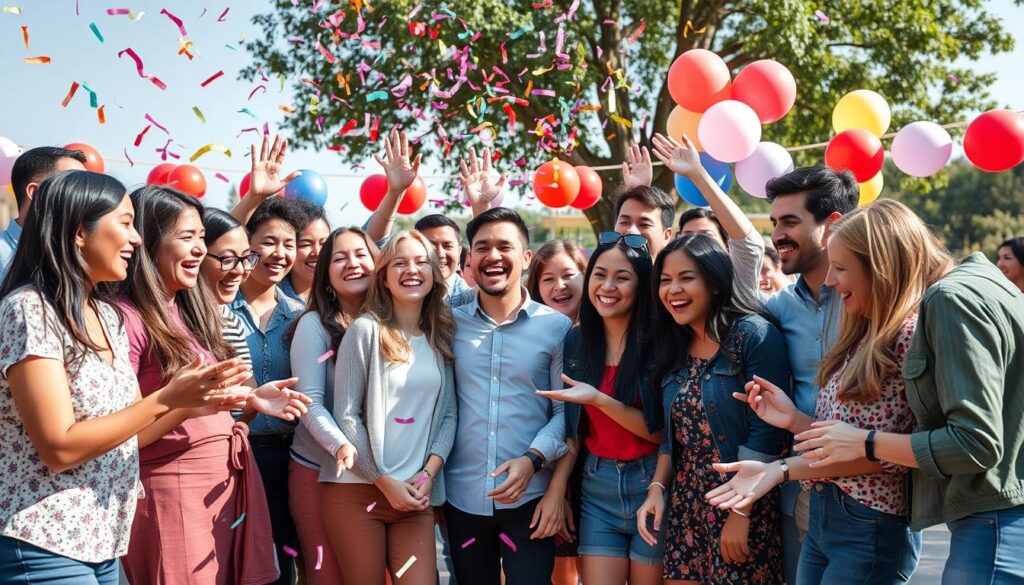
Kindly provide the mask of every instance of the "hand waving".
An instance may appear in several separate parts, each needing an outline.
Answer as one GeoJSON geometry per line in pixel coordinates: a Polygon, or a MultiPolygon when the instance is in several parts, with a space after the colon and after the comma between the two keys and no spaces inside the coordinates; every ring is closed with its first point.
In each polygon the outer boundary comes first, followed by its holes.
{"type": "Polygon", "coordinates": [[[411,151],[406,133],[400,132],[395,128],[389,136],[384,138],[384,157],[374,153],[374,158],[384,169],[389,189],[395,192],[403,193],[413,182],[418,174],[422,155],[418,154],[415,158],[411,158],[411,151]]]}
{"type": "Polygon", "coordinates": [[[681,143],[672,138],[658,133],[653,137],[652,142],[654,149],[654,154],[669,170],[678,175],[692,177],[703,170],[697,149],[687,136],[683,135],[681,143]]]}
{"type": "Polygon", "coordinates": [[[479,205],[486,209],[495,198],[501,193],[508,176],[507,172],[502,173],[496,183],[492,179],[491,153],[490,148],[484,147],[482,159],[478,158],[475,148],[471,148],[469,156],[460,160],[461,171],[460,176],[467,198],[474,209],[479,205]]]}
{"type": "Polygon", "coordinates": [[[255,145],[251,145],[251,170],[249,192],[248,196],[252,196],[265,200],[284,189],[286,185],[300,174],[298,171],[291,173],[282,180],[279,175],[287,148],[287,141],[276,135],[272,145],[268,145],[269,135],[264,134],[262,143],[258,157],[255,145]]]}
{"type": "Polygon", "coordinates": [[[630,147],[627,156],[627,162],[622,163],[622,171],[624,187],[628,189],[639,186],[647,186],[651,185],[653,178],[653,168],[651,160],[650,151],[645,147],[641,147],[634,145],[630,147]]]}

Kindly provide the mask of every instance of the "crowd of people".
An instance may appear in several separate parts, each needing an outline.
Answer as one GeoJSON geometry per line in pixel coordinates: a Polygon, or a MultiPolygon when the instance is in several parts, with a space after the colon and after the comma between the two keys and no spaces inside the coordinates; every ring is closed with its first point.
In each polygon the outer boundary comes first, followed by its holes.
{"type": "Polygon", "coordinates": [[[813,584],[906,583],[919,562],[922,528],[945,522],[953,536],[942,583],[1024,583],[1024,387],[1024,268],[1024,239],[1008,240],[999,250],[998,268],[978,252],[956,261],[910,208],[885,198],[861,208],[854,176],[820,167],[798,169],[767,182],[773,228],[770,244],[704,170],[692,142],[661,136],[630,152],[615,206],[615,223],[589,255],[570,241],[535,242],[517,211],[490,205],[506,181],[491,168],[492,153],[470,151],[461,162],[461,182],[474,216],[464,228],[444,214],[425,215],[412,229],[392,233],[398,205],[420,168],[406,137],[395,131],[383,140],[388,193],[365,226],[333,226],[316,204],[277,196],[290,178],[281,173],[288,145],[278,138],[253,148],[250,191],[231,212],[210,208],[166,185],[130,191],[113,177],[84,170],[82,152],[41,146],[22,153],[11,173],[19,214],[0,238],[0,582],[113,585],[123,573],[131,584],[433,584],[438,580],[436,537],[453,583],[493,585],[813,584]],[[692,181],[710,205],[676,214],[675,198],[650,185],[652,156],[692,181]]]}

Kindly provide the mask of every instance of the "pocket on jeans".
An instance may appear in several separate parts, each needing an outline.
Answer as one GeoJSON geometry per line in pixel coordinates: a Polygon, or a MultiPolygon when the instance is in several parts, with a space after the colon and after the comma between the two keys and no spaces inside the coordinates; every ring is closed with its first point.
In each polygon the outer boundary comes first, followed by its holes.
{"type": "Polygon", "coordinates": [[[840,494],[838,503],[845,516],[856,522],[864,524],[876,525],[881,523],[883,519],[882,513],[861,504],[851,497],[844,494],[840,494]]]}

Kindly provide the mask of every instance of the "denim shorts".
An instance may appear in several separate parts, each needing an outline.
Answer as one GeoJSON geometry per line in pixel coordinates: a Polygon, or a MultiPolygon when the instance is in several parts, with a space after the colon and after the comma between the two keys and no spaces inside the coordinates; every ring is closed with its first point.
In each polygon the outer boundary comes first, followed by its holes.
{"type": "Polygon", "coordinates": [[[0,583],[7,585],[28,585],[34,583],[45,583],[55,585],[117,585],[119,581],[119,561],[115,559],[97,563],[85,563],[38,547],[27,542],[0,535],[0,583]]]}
{"type": "Polygon", "coordinates": [[[814,484],[810,494],[809,530],[801,550],[796,581],[796,585],[847,585],[854,582],[860,585],[888,585],[908,582],[917,566],[922,545],[921,534],[911,530],[906,517],[883,512],[867,507],[845,493],[833,483],[822,482],[814,484]]]}
{"type": "Polygon", "coordinates": [[[588,454],[584,467],[581,492],[580,555],[628,558],[641,563],[658,566],[662,565],[663,543],[660,539],[656,547],[648,545],[639,534],[637,527],[636,513],[647,497],[647,488],[654,474],[658,455],[655,453],[632,461],[621,461],[588,454]]]}

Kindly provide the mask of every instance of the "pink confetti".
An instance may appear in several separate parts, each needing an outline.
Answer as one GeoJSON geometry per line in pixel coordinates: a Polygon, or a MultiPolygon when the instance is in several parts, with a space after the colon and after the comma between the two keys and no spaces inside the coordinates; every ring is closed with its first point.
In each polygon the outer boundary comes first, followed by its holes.
{"type": "Polygon", "coordinates": [[[126,8],[111,8],[106,10],[107,15],[127,15],[130,13],[130,9],[126,8]]]}
{"type": "Polygon", "coordinates": [[[214,74],[210,77],[201,83],[201,87],[205,87],[211,83],[215,80],[224,75],[224,71],[220,70],[214,74]]]}
{"type": "Polygon", "coordinates": [[[414,417],[404,418],[400,418],[396,417],[395,416],[394,421],[399,424],[411,424],[415,422],[415,421],[414,417]]]}
{"type": "Polygon", "coordinates": [[[148,113],[145,114],[145,119],[169,135],[167,128],[160,124],[148,113]]]}
{"type": "Polygon", "coordinates": [[[217,22],[223,22],[225,19],[230,9],[230,7],[228,7],[224,9],[224,10],[220,15],[217,20],[219,21],[217,22]]]}
{"type": "Polygon", "coordinates": [[[368,513],[372,511],[374,509],[377,504],[377,502],[375,501],[373,502],[367,506],[366,510],[368,513]]]}
{"type": "Polygon", "coordinates": [[[216,172],[214,176],[219,179],[227,183],[230,183],[230,179],[226,176],[220,172],[216,172]]]}
{"type": "Polygon", "coordinates": [[[286,545],[282,546],[282,550],[291,557],[296,558],[298,555],[297,551],[286,545]]]}
{"type": "Polygon", "coordinates": [[[500,533],[499,538],[514,552],[516,552],[517,548],[513,541],[505,533],[500,533]]]}
{"type": "Polygon", "coordinates": [[[323,546],[318,544],[317,549],[317,561],[315,566],[315,570],[319,571],[322,567],[323,557],[323,546]]]}
{"type": "Polygon", "coordinates": [[[552,97],[556,97],[557,93],[553,90],[545,89],[533,89],[532,94],[540,95],[545,96],[552,97]]]}
{"type": "Polygon", "coordinates": [[[166,90],[167,86],[163,82],[153,75],[144,73],[144,68],[142,60],[132,48],[127,48],[117,53],[119,58],[126,53],[130,58],[134,60],[136,65],[139,76],[148,79],[162,90],[166,90]]]}
{"type": "Polygon", "coordinates": [[[470,546],[474,543],[475,543],[476,539],[477,538],[473,537],[464,542],[461,546],[462,550],[470,546]]]}
{"type": "Polygon", "coordinates": [[[247,101],[251,101],[251,100],[256,93],[261,90],[265,93],[266,93],[267,89],[265,85],[259,85],[251,91],[248,97],[247,101]]]}
{"type": "Polygon", "coordinates": [[[317,362],[322,363],[326,361],[336,354],[335,350],[331,349],[318,357],[317,362]]]}
{"type": "Polygon", "coordinates": [[[824,12],[820,10],[816,10],[814,14],[815,18],[816,18],[821,22],[825,24],[830,24],[830,19],[824,12]]]}
{"type": "Polygon", "coordinates": [[[165,9],[162,9],[159,13],[167,16],[178,27],[180,32],[183,37],[187,36],[187,31],[181,19],[177,17],[165,9]]]}
{"type": "Polygon", "coordinates": [[[316,42],[316,47],[318,50],[330,64],[335,64],[337,60],[335,56],[322,45],[318,39],[316,42]]]}
{"type": "Polygon", "coordinates": [[[147,125],[136,137],[134,144],[135,147],[139,147],[145,135],[150,129],[152,125],[147,125]]]}

